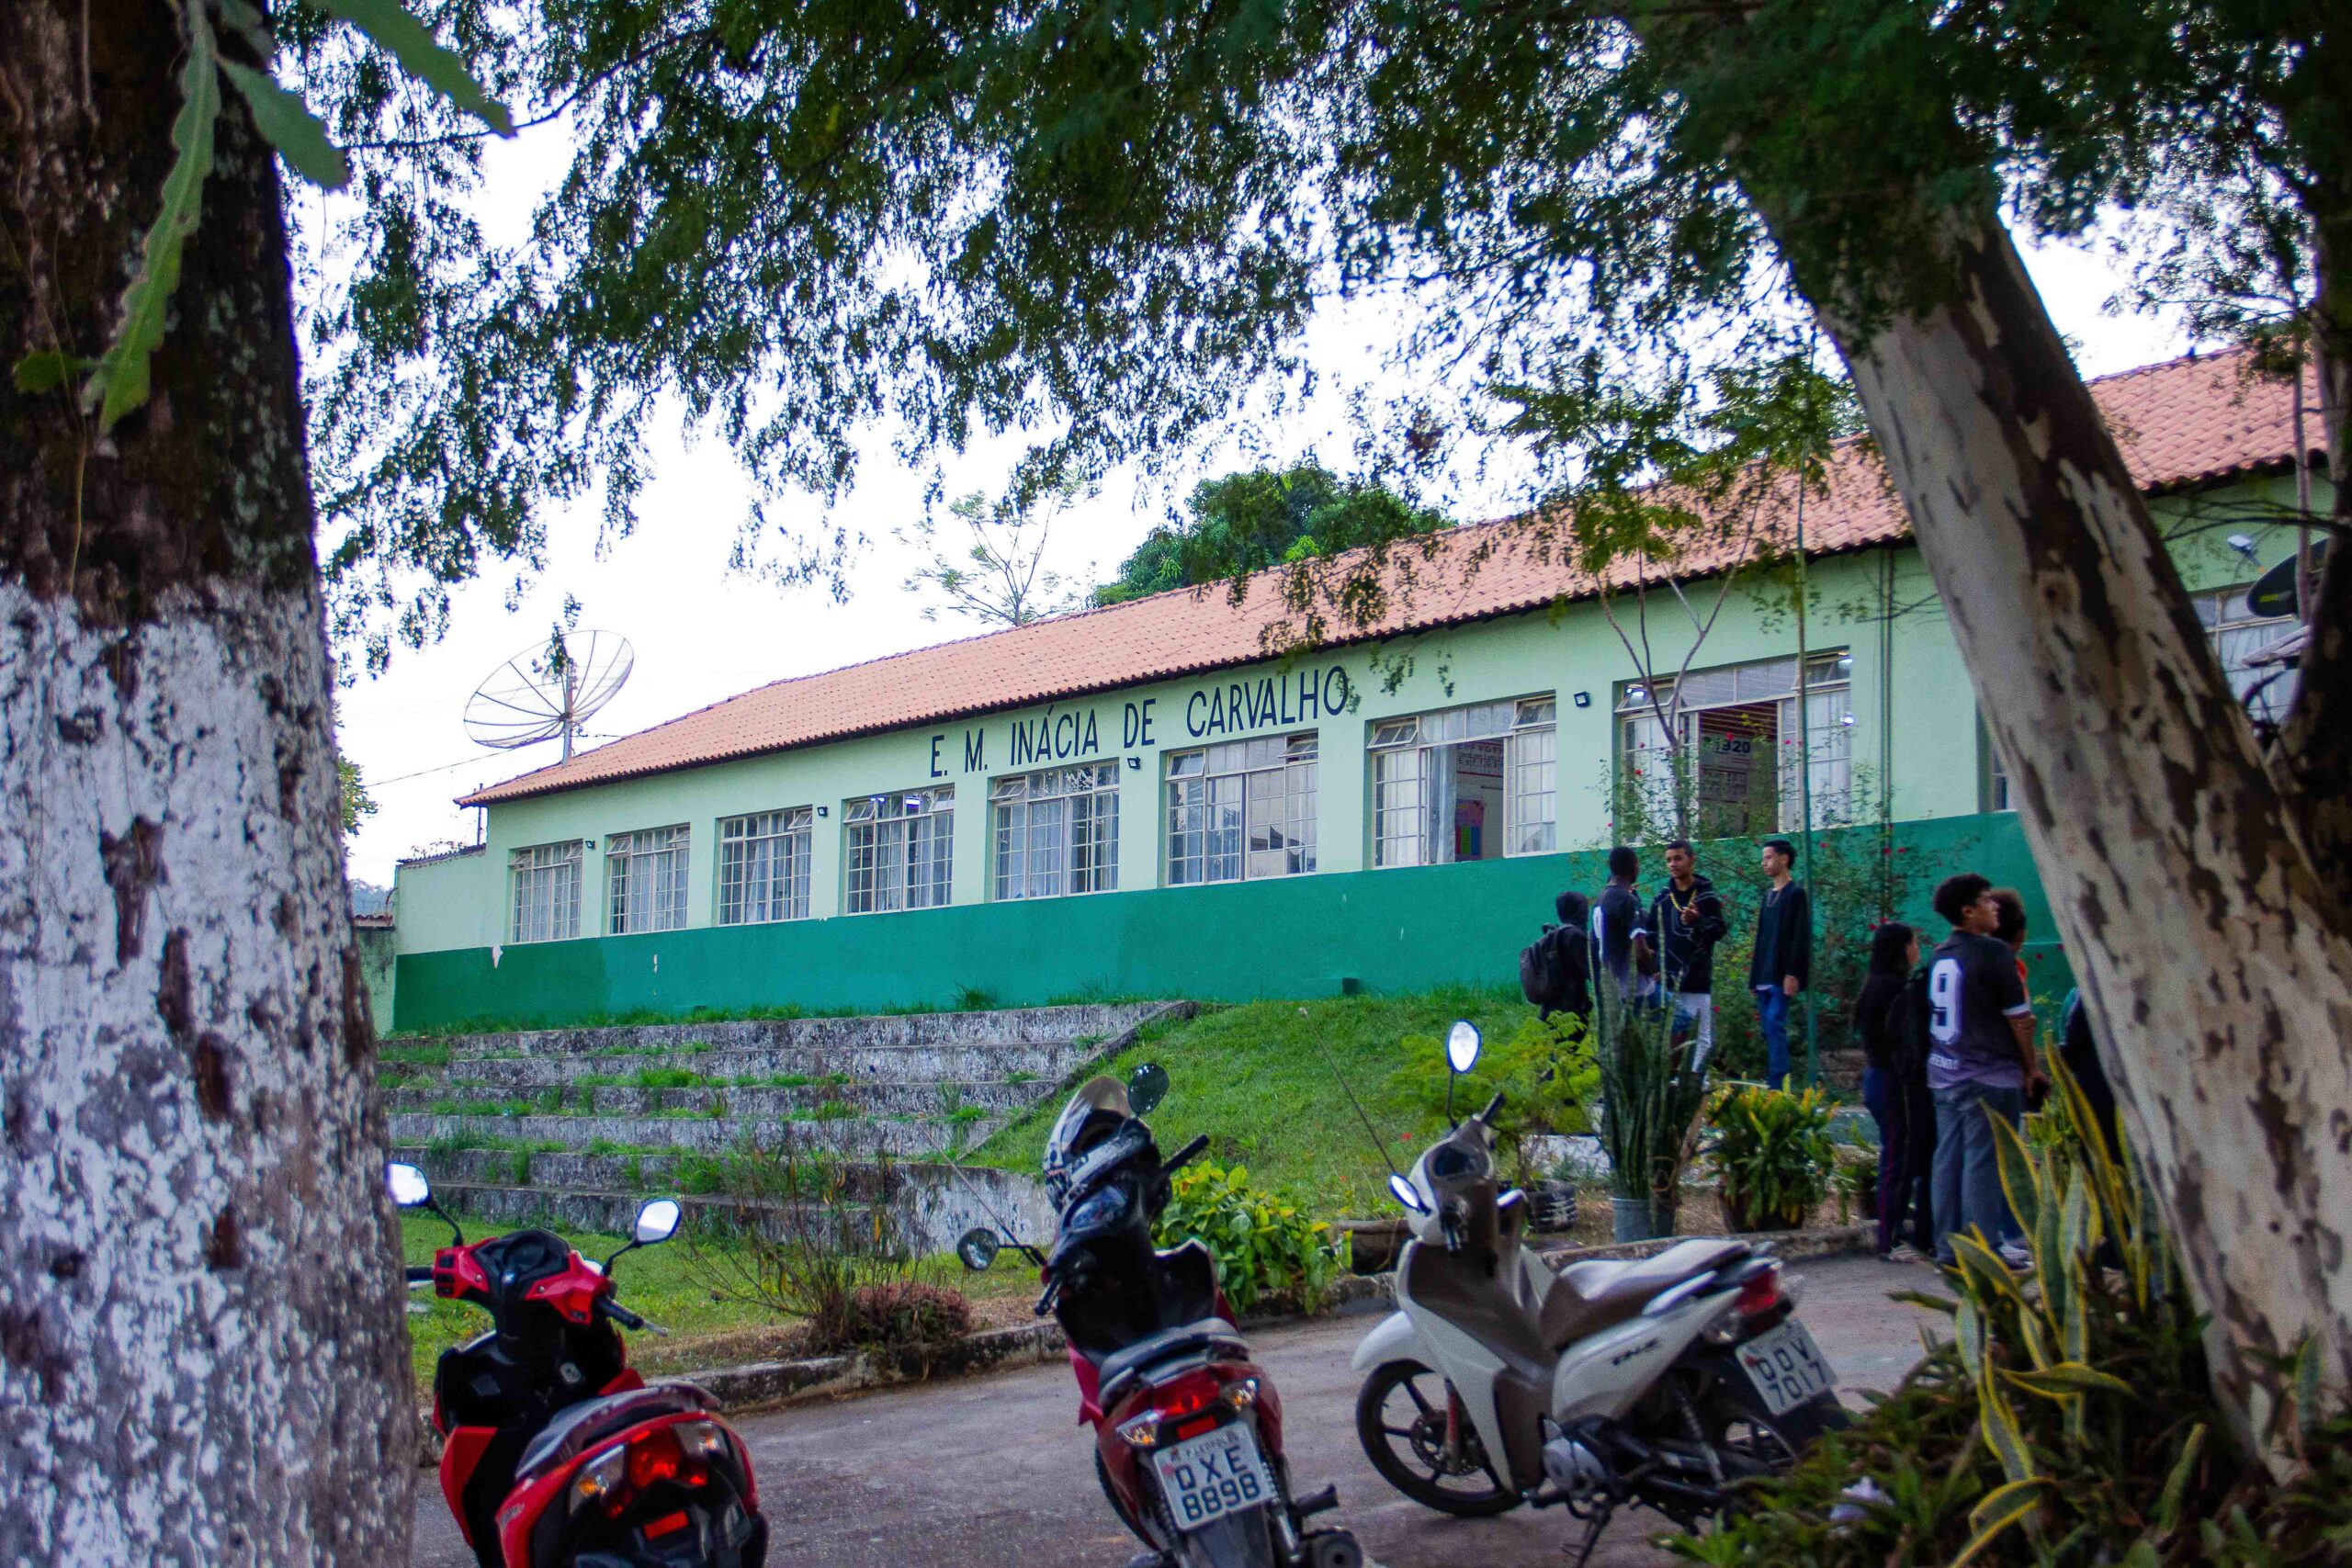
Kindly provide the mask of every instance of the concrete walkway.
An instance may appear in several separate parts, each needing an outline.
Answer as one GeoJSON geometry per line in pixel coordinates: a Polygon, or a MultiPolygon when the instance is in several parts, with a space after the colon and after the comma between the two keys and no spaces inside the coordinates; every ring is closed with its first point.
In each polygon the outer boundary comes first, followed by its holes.
{"type": "MultiPolygon", "coordinates": [[[[1136,1548],[1112,1515],[1093,1479],[1091,1433],[1077,1426],[1074,1390],[1066,1368],[1044,1367],[802,1406],[741,1419],[773,1530],[772,1568],[820,1563],[831,1568],[1120,1568],[1136,1548]]],[[[1335,1481],[1342,1502],[1338,1515],[1384,1568],[1559,1568],[1562,1547],[1583,1528],[1561,1509],[1524,1509],[1488,1520],[1453,1520],[1408,1502],[1381,1481],[1363,1455],[1354,1435],[1352,1350],[1377,1318],[1363,1314],[1257,1333],[1252,1343],[1283,1396],[1294,1480],[1303,1489],[1335,1481]]],[[[1891,1291],[1933,1287],[1932,1269],[1892,1267],[1863,1255],[1792,1265],[1806,1280],[1802,1314],[1849,1390],[1891,1387],[1919,1357],[1919,1327],[1945,1320],[1886,1299],[1891,1291]]],[[[428,1472],[420,1472],[414,1562],[421,1568],[464,1568],[472,1562],[428,1472]]],[[[1643,1568],[1669,1560],[1645,1543],[1657,1517],[1645,1512],[1619,1516],[1594,1561],[1596,1568],[1643,1568]]]]}

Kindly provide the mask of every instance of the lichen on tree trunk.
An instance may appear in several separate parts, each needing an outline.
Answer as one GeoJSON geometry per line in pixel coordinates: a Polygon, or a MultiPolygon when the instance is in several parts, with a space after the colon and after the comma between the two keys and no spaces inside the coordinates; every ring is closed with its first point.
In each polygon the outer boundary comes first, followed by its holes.
{"type": "MultiPolygon", "coordinates": [[[[240,107],[230,109],[148,407],[101,442],[67,391],[28,397],[0,378],[0,1562],[405,1562],[414,1429],[392,1216],[381,1190],[381,1122],[371,1108],[371,1044],[341,866],[332,717],[276,169],[240,107]]],[[[0,309],[8,358],[37,348],[93,356],[106,342],[168,165],[179,46],[171,8],[147,0],[22,0],[0,8],[0,309]]]]}
{"type": "Polygon", "coordinates": [[[2352,913],[2312,855],[2299,803],[2281,792],[2222,673],[2138,491],[2003,230],[1990,220],[1950,231],[1959,292],[1947,305],[1857,327],[1826,312],[1961,646],[1986,726],[1998,743],[2061,936],[2092,1011],[2132,1135],[2199,1297],[2214,1317],[2217,1388],[2249,1442],[2267,1430],[2278,1380],[2251,1351],[2280,1355],[2315,1339],[2337,1396],[2352,1366],[2352,1277],[2344,1265],[2352,1192],[2352,913]]]}

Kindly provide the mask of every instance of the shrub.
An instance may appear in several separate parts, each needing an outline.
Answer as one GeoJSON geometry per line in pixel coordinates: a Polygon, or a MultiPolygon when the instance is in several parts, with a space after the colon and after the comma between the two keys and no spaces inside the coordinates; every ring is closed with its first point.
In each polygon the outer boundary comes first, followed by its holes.
{"type": "Polygon", "coordinates": [[[1595,1054],[1602,1096],[1601,1142],[1611,1162],[1611,1189],[1617,1198],[1676,1202],[1704,1101],[1703,1077],[1689,1068],[1691,1042],[1676,1040],[1672,1010],[1628,1005],[1605,969],[1597,977],[1598,1001],[1595,1054]]]}
{"type": "Polygon", "coordinates": [[[1712,1134],[1703,1156],[1720,1183],[1723,1202],[1736,1231],[1798,1228],[1827,1197],[1838,1157],[1829,1132],[1833,1104],[1820,1089],[1789,1092],[1752,1084],[1734,1084],[1716,1091],[1708,1121],[1712,1134]]]}
{"type": "Polygon", "coordinates": [[[910,1280],[861,1287],[851,1294],[845,1330],[852,1344],[888,1349],[941,1345],[960,1337],[971,1330],[969,1301],[959,1292],[910,1280]]]}
{"type": "Polygon", "coordinates": [[[2149,1195],[2132,1167],[2073,1131],[2086,1122],[2079,1089],[2052,1057],[2059,1081],[2055,1112],[2029,1120],[2028,1136],[1996,1124],[2001,1179],[2035,1258],[2030,1283],[2020,1280],[1974,1233],[1958,1238],[1959,1265],[1946,1273],[1958,1298],[1912,1292],[1900,1297],[1952,1314],[1954,1339],[1938,1344],[1898,1390],[1849,1429],[1824,1439],[1784,1479],[1758,1483],[1751,1506],[1706,1539],[1669,1541],[1678,1555],[1711,1564],[1803,1563],[1820,1568],[1917,1568],[1951,1563],[2140,1568],[2250,1568],[2342,1561],[2352,1536],[2352,1418],[2324,1418],[2316,1356],[2307,1351],[2283,1370],[2293,1393],[2262,1442],[2293,1458],[2292,1474],[2275,1483],[2261,1460],[2232,1444],[2208,1380],[2203,1319],[2189,1298],[2149,1195]]]}
{"type": "Polygon", "coordinates": [[[868,1342],[869,1307],[890,1298],[860,1296],[876,1288],[911,1284],[917,1259],[904,1244],[890,1202],[899,1184],[886,1159],[881,1166],[868,1201],[858,1202],[848,1168],[841,1161],[810,1157],[787,1143],[741,1145],[713,1163],[722,1199],[687,1240],[687,1255],[717,1299],[748,1303],[801,1322],[805,1349],[821,1355],[868,1342]]]}
{"type": "Polygon", "coordinates": [[[1233,1310],[1245,1313],[1268,1296],[1293,1299],[1305,1310],[1315,1310],[1330,1280],[1347,1265],[1348,1240],[1283,1200],[1250,1186],[1247,1168],[1201,1161],[1178,1171],[1172,1179],[1173,1195],[1156,1227],[1156,1239],[1163,1247],[1199,1239],[1216,1258],[1221,1285],[1233,1310]]]}
{"type": "MultiPolygon", "coordinates": [[[[1476,1065],[1452,1088],[1456,1115],[1477,1111],[1498,1089],[1507,1096],[1498,1128],[1503,1134],[1588,1134],[1592,1128],[1587,1106],[1599,1088],[1600,1071],[1585,1041],[1580,1021],[1557,1014],[1548,1021],[1527,1016],[1509,1038],[1486,1043],[1476,1065]]],[[[1442,1127],[1450,1075],[1442,1040],[1427,1035],[1406,1035],[1401,1042],[1408,1060],[1389,1077],[1390,1093],[1408,1098],[1423,1114],[1426,1129],[1442,1127]]]]}

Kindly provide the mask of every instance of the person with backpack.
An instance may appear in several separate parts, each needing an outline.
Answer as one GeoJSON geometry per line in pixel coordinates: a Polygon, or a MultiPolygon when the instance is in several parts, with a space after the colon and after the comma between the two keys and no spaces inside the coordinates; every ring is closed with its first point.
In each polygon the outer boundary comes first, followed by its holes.
{"type": "Polygon", "coordinates": [[[1583,894],[1571,890],[1560,893],[1555,901],[1558,925],[1546,925],[1537,940],[1521,952],[1520,962],[1523,995],[1545,1021],[1555,1013],[1566,1013],[1589,1024],[1592,1009],[1589,944],[1589,901],[1583,894]]]}
{"type": "Polygon", "coordinates": [[[1711,881],[1697,874],[1695,852],[1690,840],[1678,839],[1666,845],[1665,857],[1669,880],[1650,905],[1640,933],[1657,957],[1659,983],[1666,1004],[1675,1009],[1677,1032],[1687,1027],[1696,1033],[1691,1067],[1702,1070],[1713,1046],[1713,961],[1714,947],[1729,931],[1722,903],[1711,881]]]}
{"type": "Polygon", "coordinates": [[[2030,1269],[2031,1260],[1999,1181],[1993,1116],[2018,1125],[2029,1094],[2042,1079],[2036,1052],[2031,1006],[2025,994],[2015,950],[1994,936],[2002,918],[1988,879],[1968,872],[1945,879],[1933,895],[1935,908],[1951,926],[1951,934],[1935,950],[1928,963],[1928,1078],[1938,1125],[1933,1204],[1939,1231],[1936,1253],[1939,1263],[1955,1262],[1953,1236],[1973,1228],[2015,1269],[2030,1269]]]}
{"type": "Polygon", "coordinates": [[[1900,1239],[1903,1220],[1914,1205],[1906,1165],[1909,1134],[1906,1125],[1907,1101],[1896,1062],[1897,1004],[1920,958],[1917,931],[1903,921],[1886,921],[1874,930],[1868,972],[1854,1007],[1855,1035],[1867,1061],[1862,1080],[1862,1099],[1879,1131],[1877,1252],[1883,1261],[1922,1262],[1923,1255],[1900,1239]]]}

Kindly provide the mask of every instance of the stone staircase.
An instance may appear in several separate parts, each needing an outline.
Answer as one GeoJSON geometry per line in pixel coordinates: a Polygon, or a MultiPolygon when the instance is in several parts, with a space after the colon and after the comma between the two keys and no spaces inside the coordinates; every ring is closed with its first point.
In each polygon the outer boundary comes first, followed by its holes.
{"type": "Polygon", "coordinates": [[[390,1042],[381,1075],[391,1157],[423,1166],[445,1205],[500,1224],[546,1220],[607,1232],[624,1230],[639,1201],[654,1193],[680,1196],[692,1218],[728,1206],[726,1160],[749,1147],[808,1158],[836,1184],[825,1224],[847,1223],[886,1200],[912,1240],[940,1251],[992,1209],[1030,1234],[1044,1234],[1052,1222],[1029,1175],[947,1166],[939,1157],[972,1148],[1036,1104],[1061,1097],[1085,1070],[1130,1045],[1145,1024],[1192,1014],[1193,1003],[1167,1002],[814,1020],[758,1021],[477,1034],[426,1045],[390,1042]]]}

